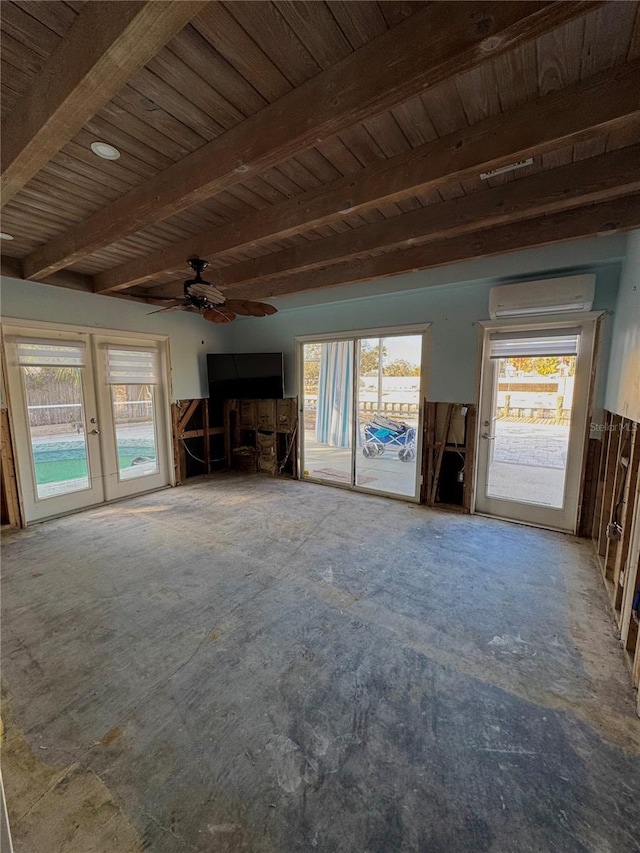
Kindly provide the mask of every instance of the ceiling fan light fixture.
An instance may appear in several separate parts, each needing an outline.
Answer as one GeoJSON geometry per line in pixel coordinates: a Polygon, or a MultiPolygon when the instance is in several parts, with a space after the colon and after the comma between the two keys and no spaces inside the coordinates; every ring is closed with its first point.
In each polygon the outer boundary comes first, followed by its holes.
{"type": "Polygon", "coordinates": [[[98,141],[91,143],[90,147],[93,153],[100,158],[108,160],[115,160],[119,159],[121,155],[119,150],[110,144],[98,141]]]}

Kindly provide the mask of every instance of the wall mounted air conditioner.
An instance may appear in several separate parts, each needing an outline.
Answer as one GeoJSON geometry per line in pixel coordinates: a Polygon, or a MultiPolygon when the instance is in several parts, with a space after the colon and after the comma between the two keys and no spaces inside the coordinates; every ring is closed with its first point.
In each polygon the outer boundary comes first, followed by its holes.
{"type": "Polygon", "coordinates": [[[520,283],[495,287],[490,290],[489,303],[489,314],[492,319],[521,316],[581,312],[591,311],[595,292],[595,275],[587,274],[520,283]]]}

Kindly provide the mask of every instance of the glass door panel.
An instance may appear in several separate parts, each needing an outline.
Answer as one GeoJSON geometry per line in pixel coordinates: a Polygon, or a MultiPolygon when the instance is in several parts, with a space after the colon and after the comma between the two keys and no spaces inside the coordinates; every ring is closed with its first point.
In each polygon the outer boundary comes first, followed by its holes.
{"type": "Polygon", "coordinates": [[[475,507],[476,511],[505,518],[572,532],[576,526],[593,349],[594,322],[570,328],[554,325],[488,332],[485,342],[479,418],[480,422],[475,507]]]}
{"type": "Polygon", "coordinates": [[[90,475],[82,384],[82,368],[22,367],[23,380],[28,418],[31,451],[37,498],[42,499],[87,489],[90,485],[90,475]]]}
{"type": "Polygon", "coordinates": [[[490,498],[535,504],[555,508],[563,508],[564,501],[576,360],[576,356],[555,357],[548,356],[535,359],[496,359],[494,366],[494,404],[489,451],[490,455],[486,493],[490,498]]]}
{"type": "Polygon", "coordinates": [[[26,522],[35,521],[97,504],[104,500],[104,492],[91,354],[88,336],[80,334],[48,337],[39,331],[37,337],[28,329],[12,330],[7,336],[7,374],[12,415],[15,427],[17,463],[26,522]]]}
{"type": "Polygon", "coordinates": [[[360,339],[358,343],[358,377],[357,384],[358,450],[355,467],[355,481],[357,486],[368,490],[412,498],[417,496],[419,467],[419,436],[421,388],[421,374],[423,334],[360,339]]]}
{"type": "Polygon", "coordinates": [[[111,400],[117,452],[118,475],[121,481],[155,474],[159,472],[154,400],[154,388],[150,385],[111,385],[111,400]]]}
{"type": "Polygon", "coordinates": [[[302,449],[302,477],[351,486],[353,481],[353,407],[354,341],[325,341],[320,343],[303,344],[303,366],[304,396],[303,404],[304,430],[302,449]]]}
{"type": "Polygon", "coordinates": [[[158,344],[139,346],[115,341],[97,336],[94,340],[97,360],[106,379],[98,387],[98,401],[103,432],[102,450],[104,462],[106,499],[111,500],[162,487],[170,482],[167,448],[168,438],[162,364],[162,347],[158,344]]]}
{"type": "Polygon", "coordinates": [[[304,478],[395,496],[418,500],[420,471],[421,373],[424,334],[420,333],[377,337],[355,337],[349,340],[305,343],[301,347],[304,394],[302,407],[304,422],[301,450],[302,473],[304,478]]]}

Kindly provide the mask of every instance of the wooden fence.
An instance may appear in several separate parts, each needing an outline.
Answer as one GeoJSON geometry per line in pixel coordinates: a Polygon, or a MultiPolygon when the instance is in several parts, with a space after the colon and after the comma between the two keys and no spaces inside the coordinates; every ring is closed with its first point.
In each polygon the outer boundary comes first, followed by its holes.
{"type": "MultiPolygon", "coordinates": [[[[83,408],[81,390],[75,382],[51,378],[51,380],[40,383],[28,382],[28,409],[30,426],[35,427],[68,424],[80,425],[83,421],[83,408]]],[[[138,386],[125,386],[119,389],[120,399],[116,400],[116,419],[131,422],[147,422],[151,416],[151,399],[138,399],[138,386]]]]}

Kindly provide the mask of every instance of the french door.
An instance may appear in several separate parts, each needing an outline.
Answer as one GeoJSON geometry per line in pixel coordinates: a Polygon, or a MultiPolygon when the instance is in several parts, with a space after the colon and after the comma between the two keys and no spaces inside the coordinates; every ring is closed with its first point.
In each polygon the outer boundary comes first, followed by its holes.
{"type": "Polygon", "coordinates": [[[418,501],[421,482],[420,461],[422,402],[424,395],[424,371],[425,327],[413,330],[384,330],[338,338],[300,341],[300,355],[302,392],[301,469],[303,479],[418,501]]]}
{"type": "Polygon", "coordinates": [[[535,324],[504,325],[485,323],[479,418],[475,512],[574,533],[577,525],[582,466],[589,409],[596,315],[573,322],[567,319],[535,324]]]}
{"type": "Polygon", "coordinates": [[[132,340],[71,331],[55,331],[10,326],[5,334],[8,386],[16,440],[17,462],[26,521],[35,521],[168,485],[170,479],[163,342],[146,340],[138,343],[132,340]]]}

